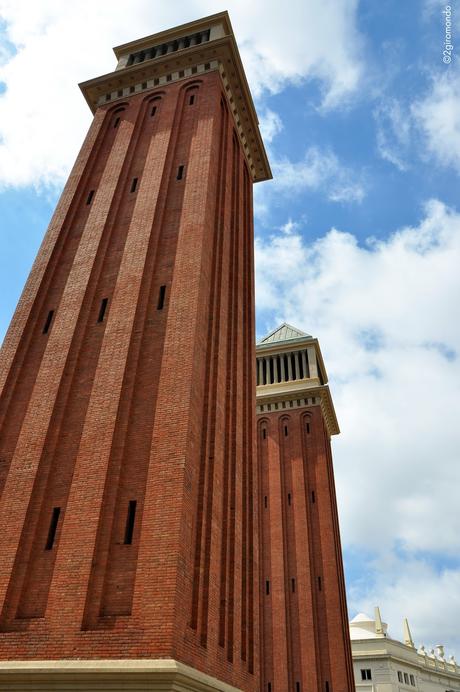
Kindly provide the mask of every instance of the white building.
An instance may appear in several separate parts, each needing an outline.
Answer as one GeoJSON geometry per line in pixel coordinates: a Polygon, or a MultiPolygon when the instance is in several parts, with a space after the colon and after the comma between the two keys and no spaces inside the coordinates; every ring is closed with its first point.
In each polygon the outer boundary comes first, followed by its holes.
{"type": "Polygon", "coordinates": [[[356,692],[386,692],[414,690],[425,692],[449,692],[460,691],[460,667],[455,661],[453,655],[447,661],[444,656],[444,647],[439,645],[428,653],[422,645],[417,651],[413,642],[408,622],[404,619],[404,643],[391,638],[387,632],[387,624],[382,622],[379,609],[375,607],[375,619],[362,614],[357,615],[350,623],[350,630],[356,688],[356,692]]]}

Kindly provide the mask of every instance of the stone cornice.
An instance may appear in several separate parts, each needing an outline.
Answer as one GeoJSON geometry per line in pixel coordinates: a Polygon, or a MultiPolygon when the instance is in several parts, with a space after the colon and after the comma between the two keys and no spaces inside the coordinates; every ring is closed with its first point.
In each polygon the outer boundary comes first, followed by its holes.
{"type": "Polygon", "coordinates": [[[0,661],[0,689],[29,690],[82,690],[94,692],[99,689],[107,689],[107,683],[112,690],[143,692],[147,689],[152,690],[183,692],[240,692],[236,688],[172,659],[128,659],[124,660],[58,660],[36,661],[0,661]]]}
{"type": "MultiPolygon", "coordinates": [[[[276,412],[287,411],[291,408],[296,408],[298,400],[304,401],[313,400],[320,405],[325,422],[329,435],[335,435],[340,433],[340,429],[338,423],[330,391],[328,385],[320,385],[318,381],[314,381],[310,379],[279,383],[272,385],[268,385],[258,386],[256,390],[256,397],[257,413],[261,415],[271,412],[276,412]]],[[[312,405],[305,403],[304,406],[312,405]]]]}
{"type": "Polygon", "coordinates": [[[151,35],[122,44],[113,48],[115,54],[118,60],[126,55],[136,51],[149,48],[153,44],[166,42],[184,37],[192,33],[196,33],[207,29],[211,26],[222,25],[225,35],[233,35],[233,31],[228,12],[224,11],[201,18],[151,35]]]}
{"type": "Polygon", "coordinates": [[[403,665],[409,665],[421,672],[432,674],[443,675],[456,681],[457,685],[460,683],[460,671],[459,667],[447,661],[443,662],[426,655],[420,654],[417,650],[407,646],[401,642],[388,638],[379,638],[378,640],[374,639],[351,640],[353,661],[364,661],[374,659],[390,659],[396,663],[403,665]]]}

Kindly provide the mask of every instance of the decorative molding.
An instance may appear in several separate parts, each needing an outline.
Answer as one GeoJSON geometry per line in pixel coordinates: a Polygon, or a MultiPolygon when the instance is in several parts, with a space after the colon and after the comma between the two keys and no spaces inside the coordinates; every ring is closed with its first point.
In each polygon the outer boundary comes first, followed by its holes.
{"type": "Polygon", "coordinates": [[[100,690],[143,692],[147,690],[162,692],[241,692],[240,690],[173,659],[128,659],[124,660],[83,660],[29,661],[0,661],[0,690],[11,692],[39,691],[47,692],[51,689],[57,692],[96,692],[100,690]]]}
{"type": "MultiPolygon", "coordinates": [[[[340,429],[338,423],[330,391],[328,385],[323,385],[308,387],[303,386],[296,391],[292,386],[285,390],[281,390],[275,385],[257,387],[256,396],[256,410],[257,414],[278,412],[289,409],[317,405],[321,407],[322,412],[329,435],[335,435],[340,433],[340,429]]],[[[285,383],[290,385],[297,384],[301,385],[302,381],[297,383],[293,382],[285,383]]]]}
{"type": "Polygon", "coordinates": [[[218,61],[214,60],[209,63],[202,63],[193,67],[189,67],[157,77],[144,80],[116,90],[110,91],[105,94],[101,94],[97,102],[97,106],[101,106],[119,100],[123,100],[133,95],[146,92],[178,81],[182,81],[209,71],[218,69],[219,65],[218,61]]]}
{"type": "Polygon", "coordinates": [[[320,398],[312,397],[313,398],[308,398],[294,399],[296,400],[289,399],[272,403],[257,405],[256,409],[258,413],[262,413],[286,410],[292,408],[296,408],[309,406],[320,405],[321,401],[320,398]]]}

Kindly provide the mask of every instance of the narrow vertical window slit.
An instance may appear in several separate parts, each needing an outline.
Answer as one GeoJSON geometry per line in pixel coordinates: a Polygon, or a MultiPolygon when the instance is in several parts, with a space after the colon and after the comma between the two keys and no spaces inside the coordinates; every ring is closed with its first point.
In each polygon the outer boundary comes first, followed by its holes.
{"type": "Polygon", "coordinates": [[[54,311],[55,310],[50,310],[47,316],[42,332],[43,334],[47,334],[48,333],[53,319],[54,311]]]}
{"type": "Polygon", "coordinates": [[[108,298],[103,298],[105,299],[102,299],[98,317],[98,322],[100,323],[104,321],[104,318],[106,311],[108,303],[108,298]]]}
{"type": "Polygon", "coordinates": [[[45,550],[52,550],[55,540],[57,529],[60,513],[60,507],[54,507],[52,513],[48,534],[46,543],[45,550]]]}
{"type": "Polygon", "coordinates": [[[134,528],[137,502],[134,500],[130,500],[128,506],[128,510],[126,524],[125,529],[124,544],[128,545],[132,544],[134,528]]]}
{"type": "Polygon", "coordinates": [[[158,299],[157,308],[158,310],[162,310],[164,306],[165,302],[166,289],[166,285],[161,285],[159,291],[159,295],[158,299]]]}

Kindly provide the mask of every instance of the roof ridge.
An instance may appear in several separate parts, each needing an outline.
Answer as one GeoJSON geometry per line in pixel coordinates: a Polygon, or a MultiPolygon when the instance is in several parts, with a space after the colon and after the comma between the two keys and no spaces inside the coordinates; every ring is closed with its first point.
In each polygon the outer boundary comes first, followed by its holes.
{"type": "Polygon", "coordinates": [[[307,338],[311,338],[311,336],[302,331],[286,322],[283,322],[282,324],[273,330],[259,341],[259,344],[281,341],[285,341],[304,337],[307,338]]]}

